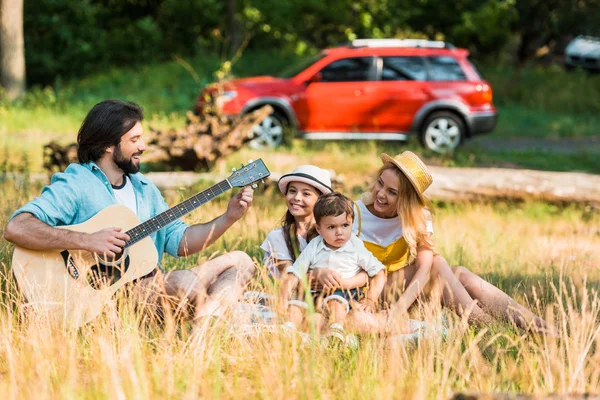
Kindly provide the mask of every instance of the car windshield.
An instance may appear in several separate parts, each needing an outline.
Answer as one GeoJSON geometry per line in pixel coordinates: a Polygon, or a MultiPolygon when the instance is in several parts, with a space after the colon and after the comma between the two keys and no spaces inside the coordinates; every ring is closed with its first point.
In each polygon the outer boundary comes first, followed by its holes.
{"type": "Polygon", "coordinates": [[[277,75],[281,78],[291,78],[297,75],[304,70],[325,56],[322,52],[318,54],[308,57],[304,58],[286,68],[281,72],[277,75]]]}

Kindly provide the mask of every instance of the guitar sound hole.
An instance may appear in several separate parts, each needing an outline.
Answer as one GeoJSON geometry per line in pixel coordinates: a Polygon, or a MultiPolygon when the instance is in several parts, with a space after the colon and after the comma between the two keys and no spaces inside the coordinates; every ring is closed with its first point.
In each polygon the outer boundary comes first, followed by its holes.
{"type": "Polygon", "coordinates": [[[79,280],[84,278],[91,287],[97,290],[104,288],[118,282],[127,271],[130,264],[130,260],[127,249],[115,259],[105,259],[99,256],[96,259],[98,262],[90,267],[85,277],[80,276],[81,265],[78,267],[68,250],[65,250],[60,253],[63,259],[65,268],[73,280],[79,280]]]}
{"type": "Polygon", "coordinates": [[[124,260],[122,254],[119,258],[113,259],[103,260],[101,256],[97,258],[101,261],[91,267],[87,275],[87,280],[91,287],[97,290],[110,286],[119,281],[123,275],[127,272],[130,262],[129,255],[126,254],[124,260]]]}

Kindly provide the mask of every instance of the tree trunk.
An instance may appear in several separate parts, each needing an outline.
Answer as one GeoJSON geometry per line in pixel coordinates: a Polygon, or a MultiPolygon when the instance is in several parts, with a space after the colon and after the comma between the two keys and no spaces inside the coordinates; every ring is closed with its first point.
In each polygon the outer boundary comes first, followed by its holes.
{"type": "Polygon", "coordinates": [[[227,24],[229,40],[229,52],[230,58],[237,52],[240,47],[242,43],[241,39],[240,30],[236,19],[237,7],[236,0],[227,0],[226,6],[227,14],[227,24]]]}
{"type": "Polygon", "coordinates": [[[23,22],[23,0],[0,0],[0,85],[3,89],[5,97],[12,101],[22,96],[25,92],[25,64],[23,22]]]}

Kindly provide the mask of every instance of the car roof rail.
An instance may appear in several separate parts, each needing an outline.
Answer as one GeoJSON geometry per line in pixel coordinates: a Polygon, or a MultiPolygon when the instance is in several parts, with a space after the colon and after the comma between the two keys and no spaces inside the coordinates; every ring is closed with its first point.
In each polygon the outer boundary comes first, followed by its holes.
{"type": "Polygon", "coordinates": [[[455,46],[447,42],[441,41],[435,41],[420,39],[355,39],[348,43],[348,47],[358,48],[361,47],[403,47],[426,48],[436,48],[455,49],[455,46]]]}

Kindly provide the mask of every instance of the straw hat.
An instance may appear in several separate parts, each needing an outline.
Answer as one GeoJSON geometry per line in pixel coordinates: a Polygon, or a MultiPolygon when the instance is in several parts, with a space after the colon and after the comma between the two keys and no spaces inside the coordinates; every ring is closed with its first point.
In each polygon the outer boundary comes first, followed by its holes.
{"type": "Polygon", "coordinates": [[[305,183],[314,187],[323,194],[332,192],[330,174],[328,170],[322,169],[313,165],[301,165],[288,174],[283,175],[280,179],[278,183],[279,188],[282,193],[286,194],[288,184],[293,181],[305,183]]]}
{"type": "Polygon", "coordinates": [[[393,158],[383,152],[381,155],[381,159],[384,164],[388,162],[393,164],[400,169],[409,180],[415,189],[420,199],[424,202],[428,200],[424,197],[424,193],[433,181],[432,177],[425,165],[419,157],[410,151],[405,151],[402,153],[397,155],[393,158]]]}

